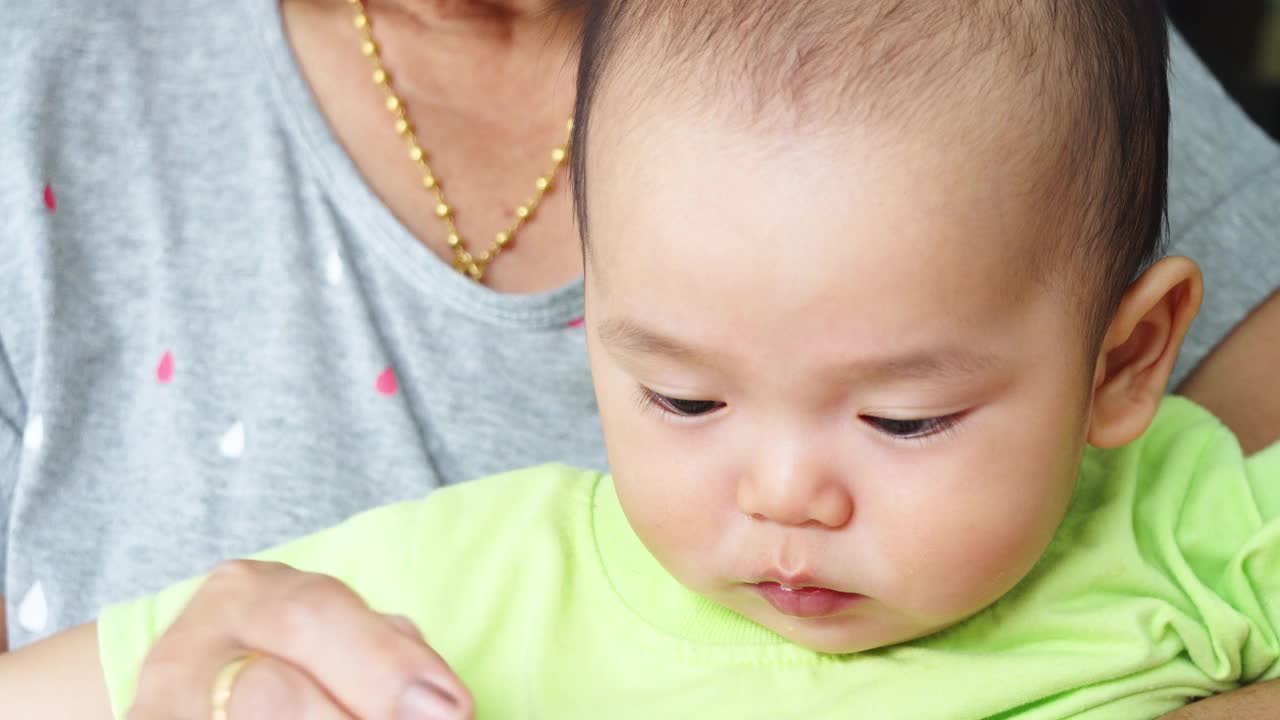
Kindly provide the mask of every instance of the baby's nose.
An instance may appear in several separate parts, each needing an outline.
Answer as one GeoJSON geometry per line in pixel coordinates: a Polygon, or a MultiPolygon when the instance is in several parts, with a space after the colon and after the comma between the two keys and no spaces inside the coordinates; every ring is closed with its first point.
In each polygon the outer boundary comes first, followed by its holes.
{"type": "Polygon", "coordinates": [[[763,473],[757,473],[738,484],[737,501],[740,511],[750,517],[789,526],[816,525],[833,529],[844,527],[851,521],[855,509],[852,493],[838,479],[815,473],[776,473],[770,477],[763,473]]]}

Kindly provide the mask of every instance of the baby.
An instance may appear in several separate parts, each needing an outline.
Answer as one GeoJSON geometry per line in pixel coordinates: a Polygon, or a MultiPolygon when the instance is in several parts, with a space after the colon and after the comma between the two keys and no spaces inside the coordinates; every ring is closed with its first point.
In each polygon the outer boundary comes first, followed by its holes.
{"type": "MultiPolygon", "coordinates": [[[[543,466],[440,491],[421,501],[384,508],[263,555],[346,581],[378,611],[408,615],[472,690],[480,718],[1155,718],[1197,698],[1280,675],[1280,446],[1245,460],[1228,432],[1199,407],[1161,395],[1201,296],[1200,273],[1186,258],[1159,258],[1164,214],[1168,112],[1165,22],[1159,2],[1136,0],[605,0],[591,8],[579,80],[574,178],[585,248],[588,344],[613,476],[543,466]]],[[[194,580],[142,601],[108,609],[98,624],[99,653],[117,714],[129,705],[141,659],[195,588],[194,580]]]]}

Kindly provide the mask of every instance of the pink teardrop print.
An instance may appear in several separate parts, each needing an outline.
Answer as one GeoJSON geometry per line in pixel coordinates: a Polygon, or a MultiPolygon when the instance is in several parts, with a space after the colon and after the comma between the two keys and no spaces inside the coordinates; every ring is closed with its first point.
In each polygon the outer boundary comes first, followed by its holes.
{"type": "Polygon", "coordinates": [[[175,366],[173,357],[171,351],[166,351],[163,355],[156,369],[156,376],[158,381],[163,384],[167,384],[172,380],[175,370],[175,366]]]}
{"type": "Polygon", "coordinates": [[[390,396],[395,394],[398,390],[398,381],[394,371],[391,367],[387,367],[378,377],[375,386],[377,391],[384,396],[390,396]]]}
{"type": "Polygon", "coordinates": [[[579,317],[567,323],[567,328],[578,328],[583,326],[585,321],[585,317],[579,317]]]}
{"type": "Polygon", "coordinates": [[[44,204],[50,212],[56,211],[57,201],[51,184],[47,184],[44,188],[43,195],[44,204]]]}

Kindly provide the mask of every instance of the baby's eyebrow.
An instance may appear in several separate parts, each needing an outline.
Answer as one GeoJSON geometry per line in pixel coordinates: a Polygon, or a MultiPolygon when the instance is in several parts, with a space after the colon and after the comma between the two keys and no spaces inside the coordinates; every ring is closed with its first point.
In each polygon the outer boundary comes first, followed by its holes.
{"type": "MultiPolygon", "coordinates": [[[[838,374],[852,382],[866,382],[896,379],[952,379],[973,377],[1001,366],[1003,362],[999,356],[989,352],[956,346],[941,346],[876,357],[860,358],[839,368],[838,374]]],[[[712,354],[684,343],[626,318],[611,318],[601,323],[598,331],[602,343],[617,351],[642,355],[660,355],[706,365],[714,364],[712,354]]]]}
{"type": "Polygon", "coordinates": [[[627,318],[611,318],[601,323],[598,332],[601,342],[618,350],[634,354],[651,355],[664,355],[674,358],[706,363],[708,359],[707,354],[659,332],[643,326],[627,318]]]}
{"type": "Polygon", "coordinates": [[[889,355],[879,358],[860,359],[847,367],[848,376],[862,380],[953,378],[972,377],[999,367],[1002,363],[999,357],[991,353],[958,347],[941,347],[894,355],[889,355]]]}

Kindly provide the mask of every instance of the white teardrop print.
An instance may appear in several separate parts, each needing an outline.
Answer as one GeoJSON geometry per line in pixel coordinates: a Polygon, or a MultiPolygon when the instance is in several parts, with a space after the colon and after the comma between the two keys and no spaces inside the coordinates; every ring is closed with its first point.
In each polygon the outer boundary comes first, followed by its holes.
{"type": "Polygon", "coordinates": [[[18,623],[24,630],[34,633],[42,633],[48,625],[48,606],[45,591],[41,582],[37,581],[28,591],[20,603],[18,610],[18,623]]]}
{"type": "Polygon", "coordinates": [[[26,449],[33,452],[38,451],[43,447],[45,436],[45,429],[44,420],[42,415],[37,414],[29,420],[23,435],[23,444],[26,449]]]}
{"type": "Polygon", "coordinates": [[[335,251],[331,251],[328,256],[325,263],[325,276],[330,285],[340,285],[344,278],[345,272],[345,268],[341,256],[335,251]]]}
{"type": "Polygon", "coordinates": [[[221,437],[219,446],[221,454],[227,458],[236,459],[240,458],[243,454],[245,447],[245,430],[242,422],[235,422],[221,437]]]}

